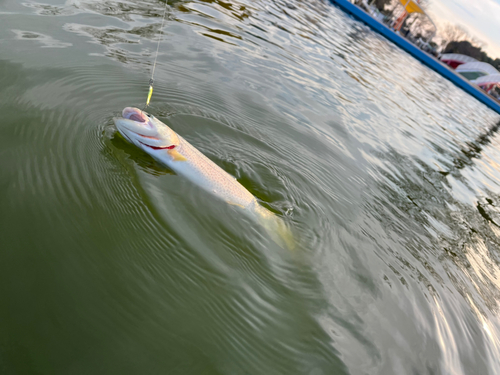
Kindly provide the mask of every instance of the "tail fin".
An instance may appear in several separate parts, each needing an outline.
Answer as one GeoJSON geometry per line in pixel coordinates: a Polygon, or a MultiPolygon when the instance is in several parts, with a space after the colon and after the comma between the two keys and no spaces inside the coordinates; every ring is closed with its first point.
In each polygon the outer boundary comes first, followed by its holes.
{"type": "Polygon", "coordinates": [[[257,215],[258,222],[264,227],[273,240],[281,246],[290,250],[294,250],[296,244],[292,233],[283,220],[267,209],[256,203],[255,206],[255,212],[257,215]]]}

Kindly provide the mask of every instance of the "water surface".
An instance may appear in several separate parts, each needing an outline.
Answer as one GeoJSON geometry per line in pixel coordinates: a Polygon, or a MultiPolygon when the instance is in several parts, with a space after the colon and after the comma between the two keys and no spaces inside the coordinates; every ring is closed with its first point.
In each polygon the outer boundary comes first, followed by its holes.
{"type": "Polygon", "coordinates": [[[169,1],[165,26],[160,30],[164,4],[156,1],[4,0],[0,4],[0,374],[499,374],[500,362],[500,187],[499,116],[390,43],[325,1],[169,1]],[[223,204],[126,142],[118,135],[111,119],[125,106],[144,106],[158,36],[161,40],[151,111],[234,177],[293,228],[298,242],[294,253],[280,248],[264,230],[234,207],[223,204]]]}

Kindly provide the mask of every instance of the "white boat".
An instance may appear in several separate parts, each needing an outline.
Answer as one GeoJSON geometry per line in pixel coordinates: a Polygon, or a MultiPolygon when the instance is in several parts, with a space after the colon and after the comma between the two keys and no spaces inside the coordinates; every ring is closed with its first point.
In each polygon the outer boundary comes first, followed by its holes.
{"type": "Polygon", "coordinates": [[[500,74],[500,72],[491,65],[487,63],[481,62],[473,62],[467,63],[460,65],[456,68],[456,72],[460,74],[469,80],[474,80],[480,77],[490,75],[500,74]]]}
{"type": "Polygon", "coordinates": [[[487,93],[492,96],[498,100],[500,100],[500,73],[496,73],[498,74],[493,74],[480,77],[476,80],[472,80],[471,83],[475,84],[485,91],[487,93]]]}
{"type": "Polygon", "coordinates": [[[443,54],[440,58],[440,60],[448,65],[452,68],[455,69],[459,66],[466,63],[479,62],[479,61],[471,57],[466,55],[453,53],[449,54],[443,54]]]}

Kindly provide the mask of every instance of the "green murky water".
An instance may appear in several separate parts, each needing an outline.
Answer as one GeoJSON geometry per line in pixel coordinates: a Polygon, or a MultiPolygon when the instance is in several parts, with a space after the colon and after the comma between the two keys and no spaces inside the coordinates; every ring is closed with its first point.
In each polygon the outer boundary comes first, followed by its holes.
{"type": "Polygon", "coordinates": [[[256,224],[232,206],[226,206],[118,137],[111,118],[127,106],[144,106],[164,5],[156,1],[80,0],[2,1],[0,10],[0,374],[498,374],[500,366],[500,187],[499,116],[330,4],[322,1],[170,1],[155,76],[155,90],[150,111],[235,177],[267,207],[283,217],[296,233],[299,245],[293,253],[282,249],[256,224]]]}

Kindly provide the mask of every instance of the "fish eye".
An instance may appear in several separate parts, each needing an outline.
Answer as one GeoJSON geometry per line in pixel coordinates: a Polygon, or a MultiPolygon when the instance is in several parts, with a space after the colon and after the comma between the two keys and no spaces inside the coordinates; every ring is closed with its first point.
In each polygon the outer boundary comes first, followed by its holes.
{"type": "Polygon", "coordinates": [[[147,117],[150,118],[151,118],[151,115],[150,114],[146,114],[147,117]]]}

